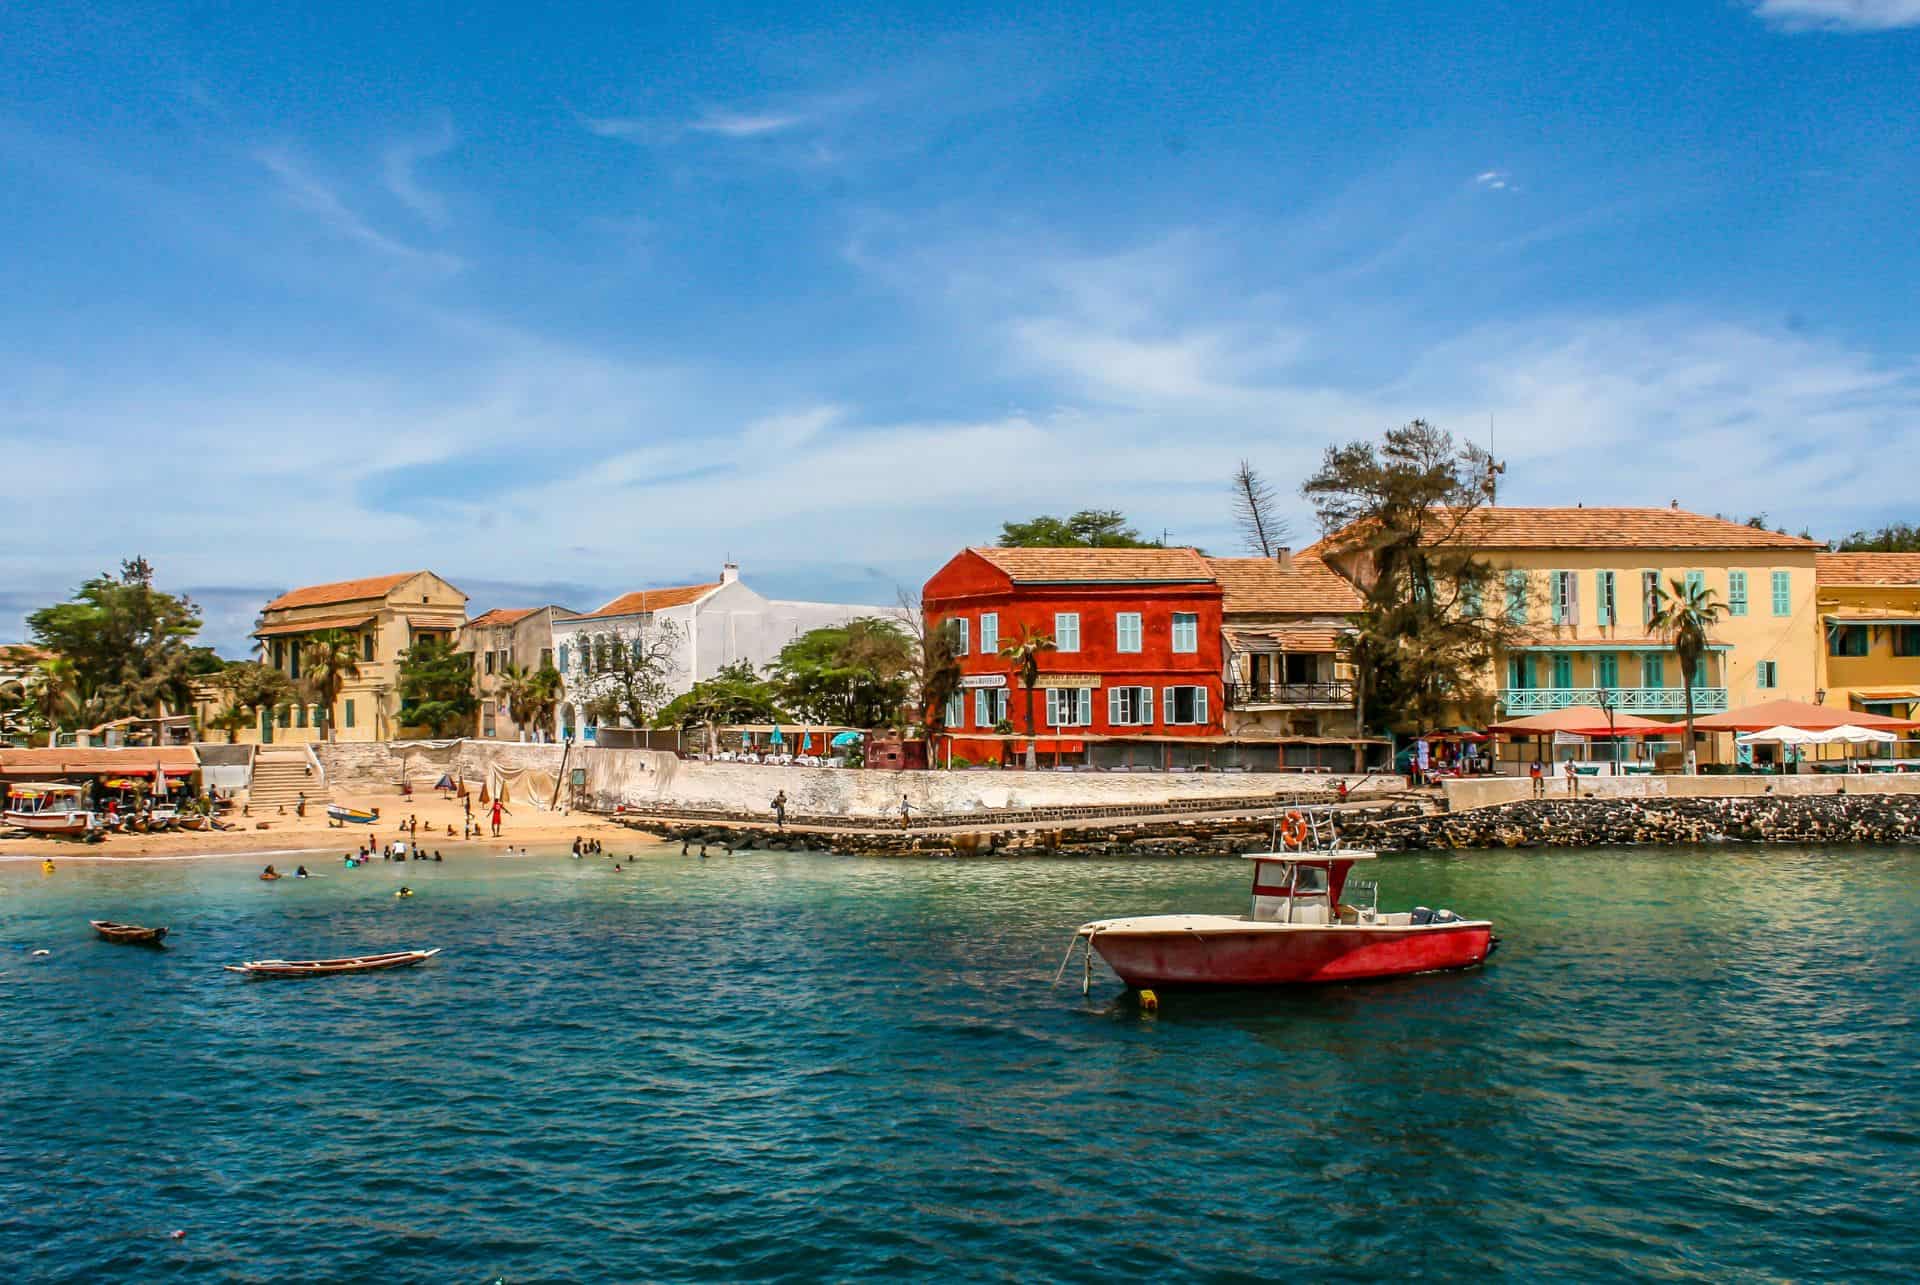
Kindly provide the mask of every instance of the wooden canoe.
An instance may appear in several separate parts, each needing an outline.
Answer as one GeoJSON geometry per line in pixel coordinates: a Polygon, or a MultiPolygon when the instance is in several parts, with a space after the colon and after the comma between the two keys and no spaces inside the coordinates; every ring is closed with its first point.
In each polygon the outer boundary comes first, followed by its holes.
{"type": "Polygon", "coordinates": [[[168,927],[151,928],[108,921],[89,921],[90,925],[101,938],[110,942],[129,944],[161,945],[168,932],[168,927]]]}
{"type": "Polygon", "coordinates": [[[410,950],[354,957],[306,961],[262,960],[224,966],[226,970],[256,977],[307,977],[369,972],[417,965],[441,952],[439,947],[427,950],[410,950]]]}

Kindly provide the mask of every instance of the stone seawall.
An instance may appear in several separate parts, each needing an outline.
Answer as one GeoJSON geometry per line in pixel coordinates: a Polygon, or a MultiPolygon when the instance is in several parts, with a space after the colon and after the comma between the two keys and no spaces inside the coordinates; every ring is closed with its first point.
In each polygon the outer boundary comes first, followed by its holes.
{"type": "MultiPolygon", "coordinates": [[[[1835,844],[1920,842],[1920,797],[1904,795],[1850,795],[1758,799],[1676,800],[1586,799],[1526,802],[1462,814],[1430,815],[1414,804],[1346,808],[1340,815],[1343,843],[1388,852],[1446,849],[1721,844],[1835,844]]],[[[1125,818],[1093,819],[1054,826],[969,830],[780,831],[767,824],[729,825],[649,819],[628,822],[634,828],[693,848],[831,851],[864,855],[1014,855],[1115,856],[1226,855],[1267,848],[1272,831],[1271,815],[1135,821],[1125,818]]]]}

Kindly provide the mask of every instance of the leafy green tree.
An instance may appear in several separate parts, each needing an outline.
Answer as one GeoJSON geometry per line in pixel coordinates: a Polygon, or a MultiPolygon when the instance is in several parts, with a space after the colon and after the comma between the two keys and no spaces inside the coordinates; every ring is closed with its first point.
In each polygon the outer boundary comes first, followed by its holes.
{"type": "Polygon", "coordinates": [[[618,629],[583,641],[588,662],[585,674],[577,687],[587,714],[598,722],[642,728],[650,724],[653,715],[669,698],[685,635],[679,626],[668,620],[630,634],[618,629]]]}
{"type": "Polygon", "coordinates": [[[50,736],[64,727],[73,725],[73,718],[80,710],[77,692],[77,667],[71,659],[62,655],[52,655],[37,662],[28,684],[29,699],[50,736]]]}
{"type": "Polygon", "coordinates": [[[244,706],[236,703],[229,703],[207,721],[209,729],[226,731],[229,745],[237,743],[238,735],[241,730],[251,725],[253,717],[244,706]]]}
{"type": "Polygon", "coordinates": [[[1019,634],[1002,645],[998,655],[1010,662],[1020,680],[1025,696],[1025,710],[1028,739],[1026,751],[1026,768],[1033,771],[1037,765],[1035,692],[1039,675],[1039,656],[1057,650],[1053,637],[1030,626],[1023,626],[1019,634]]]}
{"type": "Polygon", "coordinates": [[[687,730],[697,727],[705,728],[709,746],[713,745],[717,728],[725,725],[793,721],[780,705],[778,693],[774,684],[758,676],[749,662],[742,660],[725,665],[711,678],[695,683],[692,688],[667,704],[655,718],[655,726],[663,728],[675,727],[687,730]]]}
{"type": "Polygon", "coordinates": [[[1400,729],[1437,724],[1454,707],[1476,722],[1490,715],[1492,693],[1463,683],[1463,677],[1488,672],[1501,650],[1519,641],[1518,620],[1498,608],[1494,569],[1471,543],[1475,516],[1492,503],[1501,465],[1478,445],[1456,445],[1451,435],[1417,419],[1384,435],[1382,442],[1362,441],[1327,448],[1319,469],[1302,485],[1302,493],[1314,506],[1332,556],[1365,561],[1366,600],[1350,650],[1357,676],[1357,713],[1363,726],[1400,729]]]}
{"type": "Polygon", "coordinates": [[[335,707],[345,682],[359,676],[359,642],[355,635],[344,630],[332,629],[309,635],[303,644],[301,654],[308,687],[315,695],[321,708],[327,740],[335,740],[335,707]]]}
{"type": "Polygon", "coordinates": [[[424,638],[400,655],[398,690],[401,701],[399,720],[402,725],[428,728],[436,737],[448,737],[468,729],[477,706],[473,683],[473,653],[457,651],[444,639],[424,638]]]}
{"type": "Polygon", "coordinates": [[[998,542],[1000,547],[1161,547],[1160,542],[1143,538],[1119,511],[1081,510],[1064,519],[1046,514],[1023,522],[1004,522],[998,542]]]}
{"type": "Polygon", "coordinates": [[[910,695],[915,653],[912,635],[896,622],[880,618],[860,618],[843,625],[810,630],[787,644],[769,668],[779,702],[803,720],[862,728],[884,727],[891,722],[910,695]]]}
{"type": "Polygon", "coordinates": [[[119,575],[104,573],[82,583],[71,601],[34,611],[26,620],[37,644],[72,661],[72,688],[80,708],[103,719],[171,713],[191,705],[191,678],[206,669],[206,659],[188,642],[200,631],[201,611],[190,599],[154,589],[152,567],[143,557],[123,561],[119,575]]]}
{"type": "Polygon", "coordinates": [[[1913,524],[1895,522],[1872,531],[1855,531],[1843,538],[1838,545],[1839,552],[1920,552],[1920,527],[1913,524]]]}
{"type": "Polygon", "coordinates": [[[548,664],[537,668],[508,665],[501,674],[499,689],[507,704],[509,716],[517,724],[535,729],[549,736],[553,733],[554,711],[562,685],[562,676],[554,666],[548,664]]]}
{"type": "Polygon", "coordinates": [[[1709,645],[1710,632],[1726,610],[1713,591],[1702,584],[1691,584],[1675,578],[1666,589],[1655,588],[1655,611],[1649,623],[1650,632],[1669,639],[1678,660],[1684,688],[1686,740],[1685,760],[1689,773],[1695,769],[1693,689],[1696,674],[1709,645]]]}
{"type": "Polygon", "coordinates": [[[269,665],[253,661],[235,661],[227,664],[212,681],[224,692],[232,704],[255,709],[274,709],[292,699],[296,693],[295,685],[285,673],[269,665]]]}

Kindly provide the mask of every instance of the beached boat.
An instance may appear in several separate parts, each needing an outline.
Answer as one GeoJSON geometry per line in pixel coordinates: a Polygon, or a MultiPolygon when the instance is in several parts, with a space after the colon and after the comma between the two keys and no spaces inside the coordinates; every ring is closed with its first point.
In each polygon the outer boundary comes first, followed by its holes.
{"type": "Polygon", "coordinates": [[[84,787],[62,783],[24,783],[10,787],[7,805],[2,815],[6,823],[35,834],[76,837],[86,836],[101,826],[94,812],[82,806],[84,787]]]}
{"type": "Polygon", "coordinates": [[[410,950],[354,957],[304,961],[262,960],[224,966],[226,970],[256,977],[307,977],[370,972],[417,965],[440,953],[440,947],[426,950],[410,950]]]}
{"type": "Polygon", "coordinates": [[[377,814],[369,810],[354,808],[338,804],[327,804],[326,814],[329,821],[338,824],[371,824],[378,820],[377,814]]]}
{"type": "Polygon", "coordinates": [[[110,942],[125,944],[160,945],[169,931],[167,927],[150,928],[108,921],[89,921],[90,925],[101,938],[110,942]]]}
{"type": "Polygon", "coordinates": [[[1376,859],[1373,852],[1339,847],[1331,815],[1292,812],[1277,830],[1275,850],[1245,854],[1253,864],[1252,904],[1248,915],[1172,914],[1101,920],[1082,925],[1076,935],[1131,987],[1262,986],[1352,981],[1467,968],[1483,963],[1496,945],[1491,923],[1423,907],[1387,914],[1377,910],[1378,884],[1348,878],[1355,863],[1376,859]],[[1370,904],[1350,904],[1346,897],[1369,893],[1370,904]]]}

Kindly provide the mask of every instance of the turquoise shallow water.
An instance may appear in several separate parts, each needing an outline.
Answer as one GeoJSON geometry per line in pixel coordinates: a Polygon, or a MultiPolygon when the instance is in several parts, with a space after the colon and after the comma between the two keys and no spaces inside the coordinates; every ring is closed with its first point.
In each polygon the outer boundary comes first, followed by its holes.
{"type": "Polygon", "coordinates": [[[247,861],[0,866],[0,1261],[29,1279],[457,1280],[927,1277],[1054,1279],[1272,1276],[1895,1278],[1920,1261],[1920,851],[1612,851],[1396,857],[1379,863],[1384,905],[1439,904],[1497,919],[1505,944],[1482,972],[1284,994],[1172,996],[1148,1019],[1101,973],[1089,998],[1050,981],[1075,924],[1115,913],[1244,907],[1243,862],[900,862],[780,855],[644,859],[617,875],[602,861],[457,855],[445,866],[324,867],[327,879],[261,884],[247,861]],[[219,971],[225,961],[438,944],[444,956],[416,971],[304,982],[252,982],[219,971]],[[83,921],[98,916],[172,925],[165,953],[94,943],[83,921]]]}

